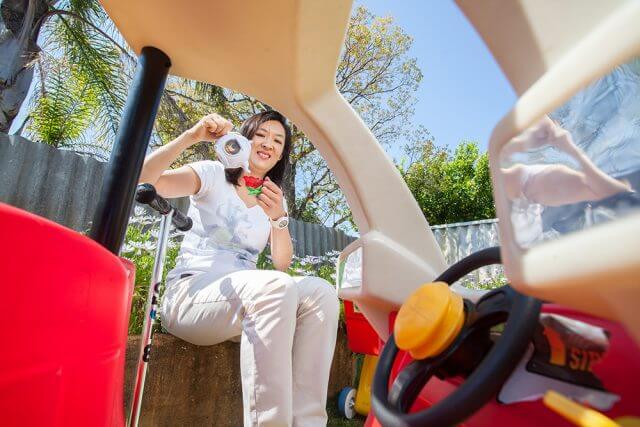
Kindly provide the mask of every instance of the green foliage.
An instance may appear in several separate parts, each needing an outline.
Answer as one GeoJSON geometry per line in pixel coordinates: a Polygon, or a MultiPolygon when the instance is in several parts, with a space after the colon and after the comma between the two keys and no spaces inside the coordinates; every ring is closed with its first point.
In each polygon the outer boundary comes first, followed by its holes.
{"type": "Polygon", "coordinates": [[[340,92],[360,115],[382,144],[393,143],[401,136],[403,132],[409,130],[408,123],[413,116],[415,101],[413,96],[423,77],[415,58],[408,56],[414,40],[402,28],[395,24],[392,17],[379,17],[374,15],[363,6],[358,6],[352,14],[344,46],[336,75],[336,84],[340,92]]]}
{"type": "Polygon", "coordinates": [[[504,275],[501,274],[494,277],[491,277],[485,280],[483,280],[478,283],[474,283],[474,288],[476,289],[491,290],[499,288],[508,284],[508,281],[504,275]]]}
{"type": "MultiPolygon", "coordinates": [[[[122,251],[122,256],[135,263],[136,269],[135,285],[129,327],[129,334],[140,334],[142,330],[149,286],[152,277],[157,237],[154,232],[158,233],[156,228],[144,230],[149,223],[132,222],[127,229],[125,240],[125,244],[122,251]]],[[[163,282],[166,273],[174,267],[179,247],[174,243],[170,243],[167,252],[164,268],[163,282]]]]}
{"type": "Polygon", "coordinates": [[[320,218],[318,210],[313,207],[308,205],[303,212],[299,212],[299,216],[297,219],[304,222],[316,224],[320,224],[323,222],[320,218]]]}
{"type": "Polygon", "coordinates": [[[116,132],[123,107],[128,84],[127,67],[133,65],[133,56],[107,32],[117,32],[97,0],[67,0],[58,2],[50,7],[49,16],[43,28],[41,42],[42,51],[36,63],[40,76],[39,89],[35,91],[31,101],[32,109],[30,113],[31,122],[27,128],[30,137],[55,146],[63,146],[104,159],[108,158],[109,147],[116,132]]]}
{"type": "Polygon", "coordinates": [[[452,155],[448,151],[436,148],[432,142],[427,142],[423,147],[422,152],[419,159],[409,166],[404,175],[405,180],[426,218],[431,225],[468,221],[474,220],[495,218],[495,214],[487,153],[481,154],[475,142],[463,142],[452,155]]]}
{"type": "Polygon", "coordinates": [[[52,47],[63,51],[63,57],[76,66],[78,75],[82,76],[92,88],[98,97],[99,109],[94,122],[97,131],[104,129],[104,135],[115,135],[124,103],[127,86],[124,70],[123,51],[97,29],[111,22],[97,1],[85,0],[76,0],[67,2],[65,10],[75,14],[71,15],[59,14],[52,22],[52,28],[50,39],[52,47]]]}
{"type": "MultiPolygon", "coordinates": [[[[325,279],[334,286],[336,285],[335,280],[335,272],[336,258],[340,252],[333,251],[321,256],[311,256],[299,257],[294,255],[290,266],[286,273],[292,276],[316,276],[325,279]]],[[[274,268],[268,246],[259,256],[256,264],[258,269],[273,270],[274,268]]]]}
{"type": "Polygon", "coordinates": [[[69,78],[68,69],[63,68],[60,64],[56,64],[49,72],[49,77],[46,82],[46,89],[43,96],[39,98],[32,112],[33,117],[30,128],[38,137],[41,142],[57,147],[62,147],[70,145],[80,137],[92,120],[98,105],[96,93],[83,75],[72,72],[73,77],[69,78]]]}

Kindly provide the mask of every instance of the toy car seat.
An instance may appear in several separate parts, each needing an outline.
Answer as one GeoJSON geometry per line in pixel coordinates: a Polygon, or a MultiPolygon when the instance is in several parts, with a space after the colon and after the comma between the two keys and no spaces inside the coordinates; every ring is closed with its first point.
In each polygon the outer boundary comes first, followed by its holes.
{"type": "Polygon", "coordinates": [[[135,272],[133,264],[114,255],[88,237],[50,221],[19,209],[0,203],[0,293],[2,300],[0,323],[3,327],[3,349],[0,353],[0,410],[3,425],[23,425],[76,426],[83,425],[120,426],[124,424],[122,397],[128,324],[135,272]]]}

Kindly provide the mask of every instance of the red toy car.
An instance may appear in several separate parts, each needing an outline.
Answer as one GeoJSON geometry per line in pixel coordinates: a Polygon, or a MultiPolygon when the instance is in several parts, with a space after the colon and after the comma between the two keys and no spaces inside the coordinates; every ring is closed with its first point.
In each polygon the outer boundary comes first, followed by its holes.
{"type": "Polygon", "coordinates": [[[381,354],[372,386],[372,409],[366,425],[405,426],[430,425],[562,425],[568,422],[538,400],[548,390],[557,390],[603,413],[549,396],[546,403],[571,421],[592,426],[622,416],[640,417],[637,385],[640,381],[640,309],[640,206],[635,195],[640,186],[638,63],[640,52],[640,6],[639,2],[458,1],[461,8],[485,42],[520,99],[494,130],[488,150],[502,247],[478,251],[449,267],[412,195],[374,136],[337,90],[334,77],[352,5],[344,0],[279,0],[275,2],[189,2],[102,0],[103,6],[139,60],[110,161],[89,238],[17,209],[0,204],[2,319],[9,336],[0,357],[0,422],[4,425],[123,425],[122,377],[133,268],[118,258],[143,160],[169,69],[179,76],[231,88],[263,100],[291,119],[315,143],[343,190],[362,236],[341,254],[337,279],[341,298],[354,302],[376,335],[352,346],[381,354]],[[440,281],[451,285],[470,270],[502,261],[510,284],[479,297],[461,287],[425,283],[440,281]],[[262,66],[260,74],[247,64],[247,58],[262,66]],[[264,46],[278,46],[280,56],[264,46]]]}

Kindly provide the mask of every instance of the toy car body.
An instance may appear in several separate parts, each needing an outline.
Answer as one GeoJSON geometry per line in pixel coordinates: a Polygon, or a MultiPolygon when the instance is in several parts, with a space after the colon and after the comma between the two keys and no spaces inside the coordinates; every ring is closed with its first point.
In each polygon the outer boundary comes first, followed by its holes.
{"type": "MultiPolygon", "coordinates": [[[[1,268],[4,277],[44,293],[29,300],[23,288],[14,288],[6,299],[17,345],[1,356],[0,395],[3,416],[7,422],[53,420],[59,425],[122,425],[122,355],[129,304],[131,267],[121,264],[116,255],[136,181],[153,120],[166,73],[215,84],[251,95],[278,109],[301,128],[319,150],[342,187],[360,232],[360,238],[343,251],[341,262],[354,264],[351,280],[338,283],[341,298],[354,302],[381,342],[388,340],[394,315],[412,292],[448,268],[429,226],[403,180],[365,124],[339,93],[333,81],[351,9],[351,1],[280,0],[273,2],[252,2],[196,0],[187,4],[162,0],[102,0],[103,6],[133,50],[142,56],[114,151],[133,155],[113,157],[92,236],[109,251],[85,238],[33,217],[3,206],[4,228],[28,229],[39,246],[52,245],[57,241],[103,265],[102,277],[93,277],[74,262],[42,263],[47,254],[23,245],[4,250],[0,256],[9,262],[1,268]],[[77,283],[77,292],[56,294],[57,308],[45,312],[56,331],[45,328],[38,318],[24,315],[26,311],[44,312],[50,305],[45,295],[48,288],[77,283]],[[94,328],[95,336],[84,348],[67,348],[61,343],[83,333],[67,320],[75,310],[85,314],[83,327],[94,328]],[[105,336],[106,301],[110,301],[109,318],[117,324],[112,335],[105,336]],[[60,339],[37,342],[34,328],[42,331],[42,340],[55,334],[60,339]],[[261,64],[259,73],[246,62],[261,64]],[[34,270],[27,280],[23,273],[25,268],[34,270]]],[[[634,1],[512,1],[458,1],[459,5],[496,59],[519,97],[512,110],[496,125],[489,147],[494,192],[500,224],[503,262],[512,287],[520,293],[562,305],[545,305],[543,312],[563,315],[605,329],[610,339],[605,355],[593,368],[606,389],[620,398],[605,411],[606,415],[640,415],[640,404],[634,389],[640,377],[638,343],[640,339],[640,312],[636,307],[640,297],[640,211],[524,248],[518,242],[518,230],[511,221],[513,203],[506,195],[501,152],[508,143],[590,83],[640,55],[640,4],[634,1]]],[[[533,425],[562,423],[560,418],[537,401],[505,404],[493,399],[467,421],[468,425],[533,425]]],[[[461,376],[430,382],[408,412],[429,409],[462,382],[461,376]]],[[[408,365],[412,359],[405,353],[396,367],[408,365]]],[[[474,293],[454,288],[471,301],[474,293]]],[[[372,412],[366,425],[379,423],[372,412]]],[[[580,359],[577,366],[592,367],[580,359]]]]}

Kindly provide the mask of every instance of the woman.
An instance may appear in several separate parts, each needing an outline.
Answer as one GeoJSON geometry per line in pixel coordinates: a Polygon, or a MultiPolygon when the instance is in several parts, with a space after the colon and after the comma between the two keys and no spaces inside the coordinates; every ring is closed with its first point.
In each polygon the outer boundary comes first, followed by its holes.
{"type": "Polygon", "coordinates": [[[252,176],[264,178],[262,194],[251,196],[243,182],[243,168],[226,170],[218,161],[200,161],[172,170],[167,169],[185,149],[201,141],[213,142],[230,131],[233,124],[215,113],[204,117],[195,126],[147,157],[139,181],[153,184],[161,195],[168,197],[192,196],[189,214],[194,223],[192,230],[186,233],[175,267],[168,275],[162,306],[163,326],[173,335],[197,345],[213,345],[241,335],[241,372],[245,426],[326,426],[326,395],[337,330],[339,306],[335,290],[328,282],[316,277],[291,277],[285,273],[292,259],[292,241],[284,220],[287,214],[281,188],[285,165],[291,148],[291,132],[285,118],[276,111],[255,114],[243,123],[239,132],[252,141],[249,165],[252,176]],[[269,239],[275,271],[256,270],[256,259],[269,239]]]}

